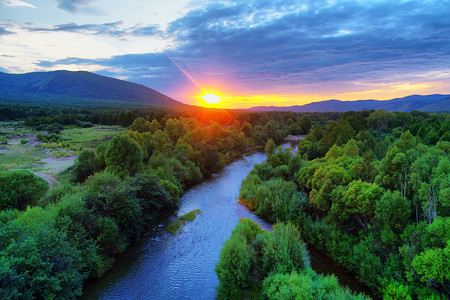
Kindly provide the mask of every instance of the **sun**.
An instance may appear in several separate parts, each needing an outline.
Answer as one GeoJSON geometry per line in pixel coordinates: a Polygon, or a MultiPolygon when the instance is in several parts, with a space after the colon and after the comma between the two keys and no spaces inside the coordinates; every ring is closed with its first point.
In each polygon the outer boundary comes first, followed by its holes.
{"type": "Polygon", "coordinates": [[[221,102],[222,97],[219,96],[213,93],[211,93],[205,92],[205,95],[200,97],[201,98],[208,104],[216,104],[220,102],[221,102]]]}

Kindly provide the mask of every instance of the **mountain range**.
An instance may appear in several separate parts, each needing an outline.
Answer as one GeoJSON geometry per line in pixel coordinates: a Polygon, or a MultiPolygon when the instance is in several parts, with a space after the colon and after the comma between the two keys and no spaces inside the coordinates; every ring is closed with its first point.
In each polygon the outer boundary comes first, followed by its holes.
{"type": "Polygon", "coordinates": [[[373,109],[376,110],[383,109],[389,111],[398,111],[407,112],[415,110],[422,111],[431,112],[450,111],[450,95],[446,94],[434,94],[432,95],[412,95],[401,98],[397,98],[389,100],[363,100],[351,101],[329,100],[310,103],[305,105],[297,106],[280,107],[274,106],[263,106],[253,107],[248,110],[253,111],[280,111],[303,112],[324,112],[335,111],[339,112],[369,110],[373,109]]]}
{"type": "MultiPolygon", "coordinates": [[[[194,107],[175,100],[146,86],[84,71],[53,71],[49,72],[37,72],[21,74],[11,74],[0,72],[0,101],[62,103],[103,105],[115,102],[121,103],[140,104],[186,109],[194,107]]],[[[414,110],[430,112],[450,111],[450,95],[435,94],[433,95],[415,95],[383,101],[375,100],[363,100],[351,101],[329,100],[317,102],[299,106],[280,107],[276,106],[260,106],[251,108],[246,110],[255,112],[270,111],[315,112],[337,111],[337,112],[384,109],[390,111],[399,111],[408,112],[414,110]]]]}
{"type": "Polygon", "coordinates": [[[0,100],[30,101],[49,102],[61,100],[76,102],[82,101],[83,102],[89,101],[137,103],[159,106],[185,106],[180,102],[175,100],[146,86],[84,71],[53,71],[49,72],[37,72],[22,74],[10,74],[0,72],[0,100]]]}

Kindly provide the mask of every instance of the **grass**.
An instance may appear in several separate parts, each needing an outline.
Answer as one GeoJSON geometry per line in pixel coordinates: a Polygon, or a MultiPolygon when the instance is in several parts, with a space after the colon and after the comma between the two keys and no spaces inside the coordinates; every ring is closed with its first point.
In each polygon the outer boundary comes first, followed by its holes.
{"type": "Polygon", "coordinates": [[[81,128],[74,126],[68,126],[63,130],[61,132],[61,139],[62,143],[67,142],[76,147],[93,148],[104,142],[106,142],[110,140],[117,134],[123,133],[126,129],[122,127],[118,126],[95,125],[90,128],[81,128]]]}
{"type": "Polygon", "coordinates": [[[188,221],[192,221],[196,219],[197,214],[201,213],[201,209],[195,209],[179,217],[175,220],[165,227],[165,230],[172,234],[181,233],[181,227],[185,225],[187,220],[188,221]]]}
{"type": "MultiPolygon", "coordinates": [[[[126,129],[119,126],[96,125],[90,128],[81,128],[74,126],[68,126],[60,132],[61,142],[57,143],[51,143],[35,146],[23,144],[20,142],[23,138],[13,139],[9,139],[7,144],[0,146],[7,149],[0,150],[0,171],[5,171],[11,169],[25,169],[35,171],[54,167],[48,162],[43,162],[40,160],[50,157],[65,157],[77,155],[80,149],[87,148],[93,148],[102,143],[108,141],[117,134],[123,133],[126,129]]],[[[35,134],[35,131],[25,126],[19,122],[5,122],[0,125],[0,136],[26,135],[35,134]]],[[[27,142],[31,138],[24,138],[27,142]]]]}
{"type": "Polygon", "coordinates": [[[10,168],[16,168],[31,169],[35,165],[39,164],[40,160],[47,157],[42,148],[35,147],[31,147],[26,145],[19,144],[15,145],[9,145],[3,145],[8,150],[0,150],[0,170],[4,171],[10,168]]]}

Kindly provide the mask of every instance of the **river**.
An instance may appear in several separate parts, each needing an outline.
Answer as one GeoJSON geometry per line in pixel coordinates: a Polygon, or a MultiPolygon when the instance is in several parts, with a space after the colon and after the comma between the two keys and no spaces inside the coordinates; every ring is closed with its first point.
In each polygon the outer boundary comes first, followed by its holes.
{"type": "MultiPolygon", "coordinates": [[[[219,257],[221,248],[240,218],[249,218],[260,224],[263,229],[270,230],[272,225],[265,222],[253,214],[245,207],[237,203],[240,185],[242,181],[256,164],[264,161],[266,157],[262,152],[247,155],[225,167],[222,171],[203,183],[193,187],[180,199],[181,204],[177,214],[181,215],[196,209],[201,209],[202,213],[192,222],[187,222],[180,234],[174,235],[166,232],[162,226],[157,226],[139,242],[129,247],[117,260],[112,269],[100,279],[88,282],[81,299],[213,299],[218,281],[214,269],[219,257]]],[[[334,273],[335,269],[340,281],[344,278],[344,284],[356,291],[368,291],[356,279],[337,266],[325,255],[317,251],[311,251],[311,258],[312,266],[316,268],[319,273],[334,273]]]]}

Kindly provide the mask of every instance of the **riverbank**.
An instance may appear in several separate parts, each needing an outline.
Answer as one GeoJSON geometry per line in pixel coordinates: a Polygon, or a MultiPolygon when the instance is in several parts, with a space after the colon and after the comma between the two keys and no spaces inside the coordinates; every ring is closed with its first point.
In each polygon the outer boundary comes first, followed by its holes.
{"type": "Polygon", "coordinates": [[[191,187],[180,199],[180,206],[176,215],[180,216],[198,208],[202,211],[194,221],[186,223],[181,229],[181,234],[174,235],[165,231],[162,223],[155,227],[145,235],[141,241],[134,245],[130,245],[128,249],[117,258],[115,264],[101,279],[87,282],[81,299],[108,299],[112,298],[135,299],[149,298],[154,299],[214,299],[218,282],[214,269],[219,257],[221,247],[241,218],[250,218],[262,226],[265,230],[270,230],[271,225],[263,221],[237,202],[240,184],[256,163],[260,163],[265,160],[265,155],[261,153],[254,153],[249,155],[245,155],[239,160],[232,163],[216,174],[197,185],[191,187]]]}

